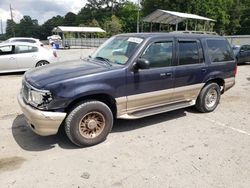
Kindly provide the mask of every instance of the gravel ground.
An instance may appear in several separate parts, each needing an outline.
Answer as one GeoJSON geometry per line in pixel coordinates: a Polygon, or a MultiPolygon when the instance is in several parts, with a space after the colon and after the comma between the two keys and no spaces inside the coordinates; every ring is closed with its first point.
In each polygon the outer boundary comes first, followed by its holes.
{"type": "MultiPolygon", "coordinates": [[[[250,108],[250,65],[238,66],[237,84],[222,96],[220,104],[214,112],[207,114],[201,114],[191,108],[182,109],[137,120],[117,120],[111,133],[105,142],[93,147],[80,149],[71,144],[63,133],[54,136],[42,137],[35,135],[27,126],[16,100],[16,96],[21,85],[22,74],[10,74],[0,75],[0,154],[0,187],[15,187],[19,188],[34,187],[122,187],[203,187],[250,187],[250,108]]],[[[76,49],[72,50],[62,50],[57,53],[61,55],[61,61],[72,59],[83,54],[87,56],[93,50],[89,49],[76,49]]]]}

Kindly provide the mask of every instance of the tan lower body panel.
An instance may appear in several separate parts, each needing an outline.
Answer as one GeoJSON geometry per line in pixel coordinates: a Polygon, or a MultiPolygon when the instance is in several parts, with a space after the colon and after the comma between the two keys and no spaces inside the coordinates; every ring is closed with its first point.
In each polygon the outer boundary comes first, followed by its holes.
{"type": "Polygon", "coordinates": [[[233,87],[235,84],[235,77],[231,77],[233,78],[229,78],[225,79],[224,91],[226,91],[233,87]]]}
{"type": "Polygon", "coordinates": [[[33,131],[39,135],[44,136],[53,135],[57,133],[59,128],[59,127],[66,116],[66,113],[58,112],[53,112],[41,111],[34,108],[24,103],[24,102],[22,97],[20,93],[18,96],[18,101],[23,113],[25,113],[24,114],[29,125],[33,131]]]}
{"type": "Polygon", "coordinates": [[[204,84],[196,84],[194,85],[186,86],[177,88],[151,92],[128,96],[129,97],[121,97],[116,99],[117,105],[117,118],[126,119],[136,119],[142,117],[159,113],[169,111],[194,105],[197,97],[200,91],[204,84]],[[142,113],[145,112],[145,114],[142,113]]]}

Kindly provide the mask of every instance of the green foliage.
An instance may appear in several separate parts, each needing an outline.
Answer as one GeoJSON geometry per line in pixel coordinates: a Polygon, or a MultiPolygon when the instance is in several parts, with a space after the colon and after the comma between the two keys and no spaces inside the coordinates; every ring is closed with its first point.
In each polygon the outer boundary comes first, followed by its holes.
{"type": "Polygon", "coordinates": [[[109,36],[115,35],[121,33],[122,31],[122,25],[120,20],[114,15],[112,15],[111,18],[111,20],[107,22],[107,31],[109,36]]]}

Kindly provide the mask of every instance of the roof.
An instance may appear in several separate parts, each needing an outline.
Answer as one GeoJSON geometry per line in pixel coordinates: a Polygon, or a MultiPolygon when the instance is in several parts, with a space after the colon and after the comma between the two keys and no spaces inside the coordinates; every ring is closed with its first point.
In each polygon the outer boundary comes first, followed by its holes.
{"type": "Polygon", "coordinates": [[[170,11],[158,9],[156,10],[147,16],[142,20],[145,22],[161,23],[170,24],[176,24],[182,22],[187,19],[205,20],[206,21],[215,21],[215,20],[208,18],[193,14],[185,13],[170,11]]]}
{"type": "Polygon", "coordinates": [[[15,45],[25,45],[30,46],[41,47],[36,43],[22,42],[2,42],[1,44],[0,42],[0,46],[15,45]]]}
{"type": "Polygon", "coordinates": [[[104,30],[98,27],[77,27],[63,26],[60,26],[56,27],[51,31],[56,32],[76,32],[89,33],[104,32],[105,32],[104,30]]]}

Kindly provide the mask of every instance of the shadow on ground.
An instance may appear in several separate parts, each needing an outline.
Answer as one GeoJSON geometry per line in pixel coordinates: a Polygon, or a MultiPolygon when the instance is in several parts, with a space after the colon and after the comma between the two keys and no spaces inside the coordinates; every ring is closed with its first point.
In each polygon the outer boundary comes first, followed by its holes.
{"type": "MultiPolygon", "coordinates": [[[[41,151],[48,150],[53,148],[57,145],[64,149],[80,149],[72,144],[66,136],[64,131],[60,130],[57,135],[50,136],[44,137],[37,135],[28,127],[24,116],[23,114],[17,116],[14,120],[12,126],[12,133],[15,140],[18,145],[23,149],[27,151],[41,151]]],[[[190,109],[182,109],[170,112],[160,114],[140,119],[136,120],[116,120],[112,130],[111,134],[116,134],[120,132],[126,132],[131,131],[149,126],[154,126],[154,125],[162,122],[166,122],[165,126],[169,125],[166,123],[171,120],[180,118],[187,115],[185,111],[190,109]]]]}

